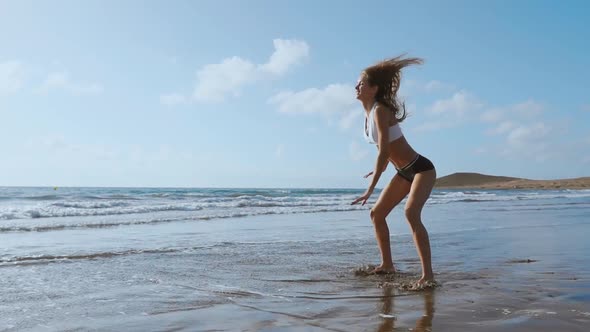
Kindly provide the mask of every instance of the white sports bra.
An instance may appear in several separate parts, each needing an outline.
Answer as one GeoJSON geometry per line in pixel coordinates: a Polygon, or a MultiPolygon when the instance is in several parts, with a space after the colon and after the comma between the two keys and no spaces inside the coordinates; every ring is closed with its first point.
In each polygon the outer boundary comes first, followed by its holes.
{"type": "MultiPolygon", "coordinates": [[[[377,102],[375,102],[369,113],[368,117],[369,118],[365,117],[365,121],[364,136],[367,141],[372,144],[377,144],[378,140],[378,131],[377,126],[374,120],[374,115],[377,104],[377,102]]],[[[403,136],[399,122],[394,125],[389,127],[389,141],[391,142],[396,140],[403,136]]]]}

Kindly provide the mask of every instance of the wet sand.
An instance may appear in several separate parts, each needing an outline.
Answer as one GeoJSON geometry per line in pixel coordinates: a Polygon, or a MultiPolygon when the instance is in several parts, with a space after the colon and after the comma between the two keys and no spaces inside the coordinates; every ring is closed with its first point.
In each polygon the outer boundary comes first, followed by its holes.
{"type": "Polygon", "coordinates": [[[378,252],[367,211],[300,214],[84,229],[69,229],[58,231],[0,233],[4,260],[0,264],[0,285],[2,300],[0,304],[0,331],[376,331],[586,331],[590,325],[590,245],[588,241],[590,203],[581,198],[576,201],[526,203],[507,201],[430,205],[424,212],[425,223],[430,233],[435,273],[439,288],[411,292],[404,286],[419,278],[420,266],[402,209],[395,209],[389,220],[394,259],[399,274],[382,276],[357,273],[378,262],[378,252]],[[23,257],[11,259],[10,249],[23,257]]]}

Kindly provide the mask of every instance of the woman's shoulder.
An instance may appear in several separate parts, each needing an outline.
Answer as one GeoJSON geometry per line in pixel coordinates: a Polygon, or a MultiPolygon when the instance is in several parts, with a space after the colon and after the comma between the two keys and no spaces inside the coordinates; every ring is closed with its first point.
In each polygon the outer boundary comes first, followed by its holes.
{"type": "Polygon", "coordinates": [[[395,112],[393,110],[390,106],[380,102],[376,102],[374,107],[375,109],[376,116],[385,119],[389,122],[390,122],[390,125],[394,125],[398,123],[398,122],[395,116],[394,117],[395,112]]]}
{"type": "Polygon", "coordinates": [[[388,105],[384,103],[376,101],[374,107],[376,111],[386,111],[390,112],[393,111],[391,107],[388,105]]]}

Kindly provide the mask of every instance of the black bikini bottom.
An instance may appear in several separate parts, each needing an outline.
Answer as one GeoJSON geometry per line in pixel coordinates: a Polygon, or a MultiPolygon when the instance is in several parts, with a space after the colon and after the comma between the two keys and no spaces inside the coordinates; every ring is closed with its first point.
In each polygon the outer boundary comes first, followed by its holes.
{"type": "Polygon", "coordinates": [[[405,166],[401,168],[396,168],[398,174],[403,178],[410,182],[412,182],[414,178],[415,174],[435,169],[434,166],[430,160],[418,154],[416,158],[411,162],[405,166]]]}

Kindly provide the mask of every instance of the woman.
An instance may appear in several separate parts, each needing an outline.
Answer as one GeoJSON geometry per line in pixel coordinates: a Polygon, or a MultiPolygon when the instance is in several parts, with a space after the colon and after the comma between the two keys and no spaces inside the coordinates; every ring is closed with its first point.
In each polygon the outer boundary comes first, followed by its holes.
{"type": "Polygon", "coordinates": [[[428,234],[421,220],[421,211],[431,192],[436,179],[436,172],[432,163],[426,158],[418,154],[409,144],[403,135],[399,125],[406,117],[405,105],[398,100],[397,93],[400,85],[401,71],[404,67],[414,64],[421,64],[422,60],[418,58],[406,58],[398,57],[382,61],[365,69],[361,74],[356,87],[357,98],[362,104],[365,110],[365,137],[370,143],[377,144],[378,154],[374,170],[364,177],[373,176],[372,181],[364,194],[352,202],[353,205],[360,202],[364,205],[373,192],[382,173],[390,161],[398,172],[383,190],[375,205],[371,210],[370,215],[375,228],[377,242],[381,253],[382,263],[371,273],[378,274],[395,272],[391,254],[389,230],[385,219],[395,206],[408,196],[404,214],[412,229],[413,237],[422,265],[422,274],[417,286],[422,286],[434,280],[431,262],[431,254],[428,234]]]}

